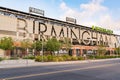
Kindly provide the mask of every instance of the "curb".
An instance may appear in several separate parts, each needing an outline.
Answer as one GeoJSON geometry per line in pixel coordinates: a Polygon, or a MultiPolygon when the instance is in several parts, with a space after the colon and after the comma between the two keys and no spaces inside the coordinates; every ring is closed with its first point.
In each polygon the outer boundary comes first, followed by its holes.
{"type": "MultiPolygon", "coordinates": [[[[31,61],[31,63],[27,62],[29,63],[25,62],[27,63],[22,63],[8,64],[9,63],[5,64],[1,64],[1,61],[0,64],[0,69],[13,68],[18,68],[27,67],[40,66],[45,66],[56,65],[67,64],[65,65],[69,64],[73,64],[84,63],[97,62],[111,61],[116,60],[120,60],[120,58],[114,58],[110,59],[102,59],[94,60],[90,60],[76,61],[72,61],[58,62],[37,62],[31,61]]],[[[24,61],[25,61],[25,60],[24,59],[24,61]]]]}

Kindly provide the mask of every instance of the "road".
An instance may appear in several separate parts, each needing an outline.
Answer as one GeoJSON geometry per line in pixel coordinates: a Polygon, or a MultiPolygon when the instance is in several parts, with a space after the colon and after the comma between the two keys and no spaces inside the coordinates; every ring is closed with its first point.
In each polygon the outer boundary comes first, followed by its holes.
{"type": "Polygon", "coordinates": [[[120,80],[120,60],[116,60],[118,59],[111,61],[94,62],[87,61],[89,62],[86,63],[81,63],[65,64],[50,65],[38,66],[28,67],[16,68],[12,68],[0,69],[0,80],[120,80]]]}

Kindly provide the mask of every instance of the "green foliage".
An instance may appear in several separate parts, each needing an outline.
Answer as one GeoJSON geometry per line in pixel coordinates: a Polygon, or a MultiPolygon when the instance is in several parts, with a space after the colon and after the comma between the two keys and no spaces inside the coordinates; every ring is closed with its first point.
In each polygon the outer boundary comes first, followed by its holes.
{"type": "Polygon", "coordinates": [[[53,60],[54,62],[58,62],[59,61],[57,57],[53,57],[53,60]]]}
{"type": "Polygon", "coordinates": [[[102,59],[113,58],[120,57],[120,56],[95,56],[95,59],[102,59]]]}
{"type": "Polygon", "coordinates": [[[101,32],[109,34],[113,34],[113,31],[108,29],[106,29],[96,26],[93,25],[92,28],[92,30],[100,31],[101,32]]]}
{"type": "Polygon", "coordinates": [[[47,55],[48,61],[52,61],[54,56],[48,55],[48,57],[47,55]]]}
{"type": "Polygon", "coordinates": [[[21,47],[24,49],[26,49],[31,47],[31,43],[30,40],[26,39],[26,40],[21,41],[21,47]]]}
{"type": "MultiPolygon", "coordinates": [[[[51,61],[59,62],[60,61],[64,61],[64,58],[61,56],[52,56],[51,59],[52,57],[51,61]]],[[[48,56],[47,57],[48,59],[48,56]]]]}
{"type": "Polygon", "coordinates": [[[67,55],[66,55],[61,56],[63,57],[65,61],[70,61],[71,60],[71,56],[67,55]]]}
{"type": "Polygon", "coordinates": [[[70,49],[72,44],[71,43],[69,38],[64,38],[64,43],[61,45],[66,48],[67,51],[69,51],[69,49],[70,49]]]}
{"type": "Polygon", "coordinates": [[[35,59],[35,61],[40,62],[42,61],[42,56],[36,56],[35,59]]]}
{"type": "Polygon", "coordinates": [[[88,56],[87,57],[87,58],[92,59],[96,58],[95,57],[94,55],[90,55],[88,56]]]}
{"type": "Polygon", "coordinates": [[[11,37],[3,37],[2,39],[1,37],[0,44],[0,48],[4,50],[9,50],[13,49],[13,41],[11,37]]]}
{"type": "Polygon", "coordinates": [[[20,58],[16,57],[10,57],[9,60],[18,60],[20,58]]]}
{"type": "MultiPolygon", "coordinates": [[[[48,62],[48,60],[47,56],[43,56],[43,60],[44,62],[48,62]]],[[[41,57],[41,62],[42,60],[42,55],[41,57]]]]}
{"type": "Polygon", "coordinates": [[[84,60],[84,57],[80,56],[78,56],[78,60],[84,60]]]}
{"type": "Polygon", "coordinates": [[[72,55],[71,60],[75,61],[73,60],[78,60],[78,58],[73,56],[72,55]]]}
{"type": "Polygon", "coordinates": [[[36,51],[40,51],[42,48],[42,42],[41,41],[37,41],[32,44],[32,48],[38,50],[36,51]]]}
{"type": "MultiPolygon", "coordinates": [[[[65,61],[78,60],[78,58],[77,57],[73,57],[68,55],[59,56],[47,55],[48,56],[44,56],[43,59],[44,62],[48,62],[53,61],[54,62],[65,61]]],[[[37,56],[35,59],[35,61],[40,62],[42,61],[42,56],[37,56]]]]}
{"type": "MultiPolygon", "coordinates": [[[[73,61],[80,60],[84,60],[86,59],[82,56],[75,56],[77,57],[73,56],[65,55],[61,56],[57,56],[47,55],[48,56],[43,56],[43,61],[46,62],[53,62],[51,61],[55,62],[66,61],[73,61]]],[[[86,58],[89,59],[103,59],[114,58],[119,57],[120,59],[120,56],[90,56],[86,58]]],[[[42,61],[42,56],[36,56],[35,59],[35,61],[40,62],[42,61]]]]}
{"type": "Polygon", "coordinates": [[[26,56],[22,58],[24,59],[35,59],[35,56],[31,55],[30,56],[26,56]]]}
{"type": "MultiPolygon", "coordinates": [[[[49,60],[48,56],[43,56],[43,59],[42,56],[36,56],[35,59],[35,61],[40,62],[42,62],[42,58],[44,62],[48,62],[49,60]]],[[[53,57],[52,60],[53,62],[53,57]]]]}
{"type": "Polygon", "coordinates": [[[64,61],[64,58],[61,56],[59,56],[58,59],[58,61],[64,61]]]}
{"type": "Polygon", "coordinates": [[[0,57],[0,61],[4,60],[4,59],[0,57]]]}
{"type": "Polygon", "coordinates": [[[48,39],[47,43],[46,41],[46,46],[47,50],[52,52],[57,51],[60,49],[61,45],[59,41],[55,38],[50,38],[52,39],[48,39]]]}
{"type": "Polygon", "coordinates": [[[120,54],[120,46],[115,49],[116,54],[120,54]]]}
{"type": "MultiPolygon", "coordinates": [[[[44,56],[43,59],[44,62],[54,61],[53,62],[65,61],[78,60],[78,58],[77,57],[69,56],[70,55],[57,56],[47,55],[49,56],[44,56]]],[[[35,59],[35,61],[40,62],[42,61],[42,56],[37,56],[35,59]]]]}
{"type": "Polygon", "coordinates": [[[104,46],[102,45],[100,45],[98,46],[97,55],[102,56],[104,56],[106,52],[106,50],[104,46]]]}

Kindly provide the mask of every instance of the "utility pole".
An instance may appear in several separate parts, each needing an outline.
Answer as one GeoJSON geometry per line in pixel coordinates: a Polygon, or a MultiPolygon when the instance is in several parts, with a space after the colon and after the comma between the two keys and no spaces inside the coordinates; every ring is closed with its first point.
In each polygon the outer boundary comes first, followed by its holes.
{"type": "Polygon", "coordinates": [[[41,49],[42,53],[42,62],[44,62],[44,58],[43,49],[43,37],[42,40],[42,51],[41,49]]]}
{"type": "Polygon", "coordinates": [[[28,65],[28,48],[26,48],[27,54],[26,65],[28,65]]]}

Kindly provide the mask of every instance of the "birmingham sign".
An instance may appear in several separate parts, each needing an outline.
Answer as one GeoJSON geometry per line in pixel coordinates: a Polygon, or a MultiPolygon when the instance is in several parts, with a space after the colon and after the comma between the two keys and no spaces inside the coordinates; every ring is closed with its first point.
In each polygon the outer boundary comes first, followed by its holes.
{"type": "Polygon", "coordinates": [[[47,40],[48,37],[53,37],[53,36],[57,38],[58,39],[66,37],[67,38],[71,39],[71,42],[73,42],[73,40],[76,40],[78,44],[89,45],[97,45],[102,44],[106,46],[107,46],[112,43],[111,37],[114,41],[115,40],[113,44],[116,44],[117,41],[117,37],[113,36],[113,35],[101,33],[93,30],[91,29],[81,28],[79,25],[78,27],[70,25],[62,25],[57,23],[51,22],[45,22],[38,20],[33,20],[30,26],[29,22],[30,21],[28,21],[24,19],[17,18],[18,25],[17,28],[19,33],[19,30],[23,30],[24,34],[24,38],[25,37],[29,38],[30,37],[29,34],[30,32],[28,27],[31,26],[32,28],[32,34],[34,34],[33,36],[35,37],[36,34],[39,38],[39,39],[44,38],[44,40],[47,40]],[[24,24],[20,26],[19,26],[20,24],[24,24]]]}
{"type": "Polygon", "coordinates": [[[70,42],[77,42],[77,44],[88,45],[95,45],[93,46],[97,45],[102,44],[106,46],[110,46],[112,47],[120,41],[120,39],[118,39],[118,36],[112,34],[108,34],[104,33],[94,30],[91,28],[81,27],[80,25],[64,24],[61,22],[58,23],[52,20],[53,21],[45,21],[42,19],[40,20],[39,18],[38,20],[34,19],[28,19],[22,18],[12,17],[1,15],[0,16],[0,30],[7,31],[11,31],[15,33],[16,33],[16,35],[17,39],[21,39],[19,38],[26,39],[30,39],[34,40],[37,36],[38,40],[42,39],[47,40],[48,38],[55,37],[59,40],[62,38],[68,38],[72,41],[70,42]]]}

